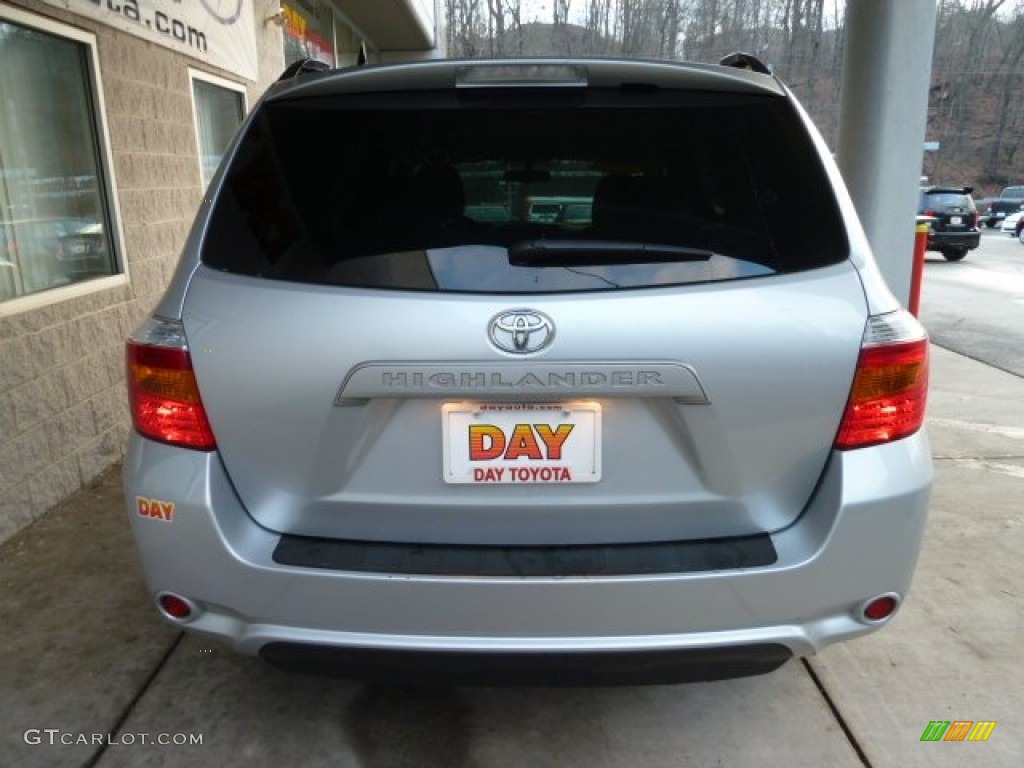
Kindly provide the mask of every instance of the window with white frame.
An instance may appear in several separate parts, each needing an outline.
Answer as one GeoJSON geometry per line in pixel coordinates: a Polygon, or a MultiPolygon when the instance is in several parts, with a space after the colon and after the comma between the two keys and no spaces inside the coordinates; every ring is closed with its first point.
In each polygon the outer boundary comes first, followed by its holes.
{"type": "Polygon", "coordinates": [[[0,14],[0,150],[0,302],[118,273],[113,234],[112,195],[105,136],[99,112],[94,38],[89,34],[42,19],[37,25],[12,12],[0,14]]]}
{"type": "Polygon", "coordinates": [[[204,187],[208,186],[220,163],[222,157],[241,124],[246,110],[244,88],[232,82],[190,69],[202,179],[204,187]]]}

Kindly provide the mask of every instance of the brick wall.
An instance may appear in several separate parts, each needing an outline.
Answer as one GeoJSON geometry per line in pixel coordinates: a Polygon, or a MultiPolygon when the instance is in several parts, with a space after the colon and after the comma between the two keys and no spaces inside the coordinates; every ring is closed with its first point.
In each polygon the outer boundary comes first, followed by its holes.
{"type": "MultiPolygon", "coordinates": [[[[198,61],[45,4],[27,0],[7,4],[95,33],[124,243],[123,256],[129,280],[124,284],[12,314],[0,307],[0,542],[91,480],[122,456],[129,429],[123,374],[123,339],[145,318],[161,294],[173,270],[202,193],[188,67],[240,81],[236,76],[212,69],[198,61]]],[[[280,28],[262,23],[279,5],[273,0],[255,0],[255,23],[260,59],[260,81],[248,84],[250,105],[283,68],[280,28]]]]}

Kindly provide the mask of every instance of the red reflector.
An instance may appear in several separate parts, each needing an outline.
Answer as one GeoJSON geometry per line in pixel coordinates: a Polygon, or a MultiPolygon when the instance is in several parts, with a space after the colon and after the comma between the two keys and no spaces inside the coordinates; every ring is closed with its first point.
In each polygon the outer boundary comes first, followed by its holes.
{"type": "Polygon", "coordinates": [[[892,441],[911,435],[920,429],[924,421],[928,384],[928,339],[862,348],[850,396],[836,441],[836,449],[845,450],[865,447],[892,441]]]}
{"type": "Polygon", "coordinates": [[[864,607],[863,612],[864,617],[871,621],[880,621],[890,616],[895,610],[897,606],[897,600],[891,596],[884,596],[871,601],[864,607]]]}
{"type": "Polygon", "coordinates": [[[161,609],[167,614],[173,618],[180,620],[190,618],[192,611],[191,605],[184,599],[175,595],[169,594],[164,594],[159,597],[158,601],[161,609]]]}
{"type": "Polygon", "coordinates": [[[216,443],[202,404],[189,353],[186,349],[143,345],[130,340],[126,346],[127,380],[131,412],[135,429],[144,436],[160,442],[201,450],[214,450],[216,443]]]}

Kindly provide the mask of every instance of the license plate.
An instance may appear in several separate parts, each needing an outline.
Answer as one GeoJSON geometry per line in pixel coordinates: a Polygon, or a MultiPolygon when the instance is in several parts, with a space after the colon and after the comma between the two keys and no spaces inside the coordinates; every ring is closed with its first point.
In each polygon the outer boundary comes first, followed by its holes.
{"type": "Polygon", "coordinates": [[[444,473],[444,482],[464,484],[528,484],[593,483],[601,480],[601,405],[593,403],[538,404],[458,404],[445,404],[442,409],[444,473]]]}
{"type": "Polygon", "coordinates": [[[962,225],[963,221],[962,217],[958,216],[950,216],[950,223],[953,225],[962,225]]]}

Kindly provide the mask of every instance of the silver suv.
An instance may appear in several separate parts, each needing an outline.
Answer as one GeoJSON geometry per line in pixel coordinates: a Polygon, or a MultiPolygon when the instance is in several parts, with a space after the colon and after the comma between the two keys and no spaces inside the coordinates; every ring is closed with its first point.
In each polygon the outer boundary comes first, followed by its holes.
{"type": "Polygon", "coordinates": [[[925,522],[933,470],[923,422],[927,387],[928,338],[885,287],[829,152],[790,92],[772,75],[724,66],[601,60],[433,61],[300,75],[273,86],[247,120],[212,184],[165,297],[126,345],[134,433],[124,471],[125,497],[152,597],[165,619],[280,665],[348,677],[455,683],[619,683],[690,681],[760,673],[887,623],[907,594],[925,522]],[[536,221],[529,204],[547,196],[589,203],[589,222],[536,221]],[[794,226],[793,200],[809,205],[813,226],[794,226]],[[500,205],[509,215],[472,217],[500,205]]]}

